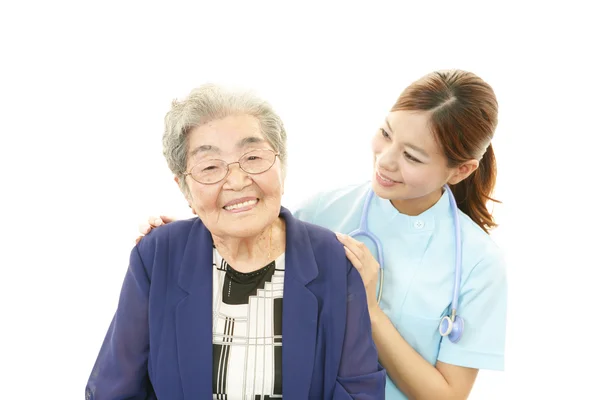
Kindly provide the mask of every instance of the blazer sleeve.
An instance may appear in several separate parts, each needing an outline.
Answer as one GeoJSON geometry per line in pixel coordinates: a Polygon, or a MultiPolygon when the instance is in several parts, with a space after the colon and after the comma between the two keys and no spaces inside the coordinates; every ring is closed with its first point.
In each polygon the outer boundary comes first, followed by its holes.
{"type": "Polygon", "coordinates": [[[353,266],[349,265],[349,270],[347,278],[348,291],[346,317],[346,327],[341,359],[336,386],[334,390],[334,400],[351,399],[357,400],[378,399],[385,399],[386,372],[378,361],[378,354],[372,336],[370,315],[369,315],[364,285],[359,273],[353,266]]]}
{"type": "Polygon", "coordinates": [[[149,335],[148,310],[150,280],[137,246],[131,251],[129,267],[124,280],[117,309],[109,328],[89,379],[86,388],[86,399],[93,400],[142,399],[147,400],[156,398],[148,376],[149,335]]]}

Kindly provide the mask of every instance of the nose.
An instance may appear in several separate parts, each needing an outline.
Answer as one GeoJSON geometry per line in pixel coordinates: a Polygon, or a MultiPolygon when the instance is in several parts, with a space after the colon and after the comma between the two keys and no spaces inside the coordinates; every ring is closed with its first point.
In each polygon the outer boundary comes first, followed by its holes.
{"type": "Polygon", "coordinates": [[[399,155],[396,152],[389,148],[382,150],[382,152],[376,156],[377,160],[377,164],[383,169],[387,171],[394,172],[398,171],[398,159],[399,155]]]}
{"type": "Polygon", "coordinates": [[[238,163],[234,163],[229,165],[229,169],[228,174],[226,178],[225,186],[230,189],[237,191],[240,191],[251,184],[252,180],[246,172],[241,169],[238,163]]]}

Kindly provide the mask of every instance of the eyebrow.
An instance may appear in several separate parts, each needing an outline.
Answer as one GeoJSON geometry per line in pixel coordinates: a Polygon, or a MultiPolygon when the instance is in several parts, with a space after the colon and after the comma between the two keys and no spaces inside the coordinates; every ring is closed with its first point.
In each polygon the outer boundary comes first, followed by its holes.
{"type": "MultiPolygon", "coordinates": [[[[235,148],[241,149],[249,145],[262,143],[265,142],[265,139],[258,137],[254,136],[250,136],[242,139],[236,143],[235,148]]],[[[208,152],[215,152],[219,154],[220,150],[217,146],[209,145],[202,145],[197,147],[189,153],[189,158],[193,157],[199,153],[208,152]]]]}
{"type": "Polygon", "coordinates": [[[386,128],[387,127],[390,133],[393,133],[393,130],[392,130],[389,122],[387,116],[385,119],[386,128]]]}
{"type": "Polygon", "coordinates": [[[413,145],[409,143],[405,143],[404,145],[409,148],[419,153],[425,157],[429,158],[429,154],[424,150],[419,147],[413,145]]]}
{"type": "MultiPolygon", "coordinates": [[[[429,154],[423,149],[417,146],[413,145],[409,143],[406,143],[403,145],[415,151],[428,158],[429,154]]],[[[389,132],[393,134],[393,131],[387,118],[385,118],[385,122],[387,129],[388,127],[389,132]]]]}

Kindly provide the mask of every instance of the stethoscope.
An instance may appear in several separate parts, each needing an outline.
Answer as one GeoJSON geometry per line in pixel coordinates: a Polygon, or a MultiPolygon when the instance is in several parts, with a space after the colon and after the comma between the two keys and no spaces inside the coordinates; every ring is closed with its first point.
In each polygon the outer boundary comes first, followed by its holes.
{"type": "MultiPolygon", "coordinates": [[[[460,340],[464,327],[464,321],[457,313],[458,296],[460,288],[462,257],[462,252],[460,228],[458,209],[454,196],[447,184],[444,187],[449,196],[453,215],[455,235],[455,275],[452,302],[450,315],[443,316],[439,325],[439,331],[442,336],[447,336],[451,342],[456,343],[460,340]]],[[[374,193],[372,189],[370,189],[365,200],[359,225],[357,229],[348,234],[352,237],[363,236],[368,238],[376,245],[376,257],[380,266],[379,273],[379,291],[377,297],[377,303],[381,301],[384,277],[384,255],[382,245],[378,238],[368,230],[368,215],[370,206],[374,193]]]]}

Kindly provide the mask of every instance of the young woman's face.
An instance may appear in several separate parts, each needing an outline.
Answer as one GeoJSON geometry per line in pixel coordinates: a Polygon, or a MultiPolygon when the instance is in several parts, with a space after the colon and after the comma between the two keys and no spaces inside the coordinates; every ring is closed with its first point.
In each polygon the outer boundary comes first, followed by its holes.
{"type": "Polygon", "coordinates": [[[374,156],[373,189],[378,196],[390,200],[398,208],[398,204],[409,202],[419,202],[434,198],[439,198],[442,186],[450,180],[458,173],[458,168],[448,168],[447,160],[429,127],[429,116],[428,112],[402,111],[396,111],[388,114],[387,118],[372,140],[372,148],[374,156]]]}

